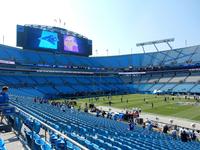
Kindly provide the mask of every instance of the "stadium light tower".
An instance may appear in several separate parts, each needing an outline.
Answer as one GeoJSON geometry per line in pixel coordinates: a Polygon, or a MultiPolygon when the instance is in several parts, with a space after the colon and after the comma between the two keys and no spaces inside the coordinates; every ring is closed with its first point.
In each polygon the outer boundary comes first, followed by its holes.
{"type": "Polygon", "coordinates": [[[187,40],[185,40],[185,47],[187,47],[187,40]]]}
{"type": "Polygon", "coordinates": [[[56,27],[57,25],[58,20],[56,19],[53,20],[55,24],[56,27]]]}
{"type": "Polygon", "coordinates": [[[2,38],[2,42],[4,45],[5,36],[4,38],[4,34],[2,38]]]}
{"type": "Polygon", "coordinates": [[[63,25],[64,29],[66,25],[66,22],[64,22],[63,25]]]}
{"type": "MultiPolygon", "coordinates": [[[[61,18],[56,18],[58,19],[54,19],[55,25],[55,26],[62,27],[62,22],[61,18]]],[[[65,28],[66,23],[64,21],[63,25],[65,28]]]]}
{"type": "Polygon", "coordinates": [[[106,49],[107,55],[108,57],[108,51],[110,50],[106,49]]]}
{"type": "Polygon", "coordinates": [[[96,48],[95,53],[96,51],[96,57],[98,54],[98,50],[96,48]]]}

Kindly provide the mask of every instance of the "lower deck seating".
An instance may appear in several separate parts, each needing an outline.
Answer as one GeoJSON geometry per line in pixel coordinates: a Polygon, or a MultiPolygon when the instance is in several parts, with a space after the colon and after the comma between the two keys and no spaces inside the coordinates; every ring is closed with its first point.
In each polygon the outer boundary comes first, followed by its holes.
{"type": "MultiPolygon", "coordinates": [[[[55,128],[55,127],[59,130],[64,132],[67,136],[90,149],[99,150],[108,150],[106,149],[115,150],[161,150],[172,150],[176,149],[181,150],[196,149],[200,146],[198,142],[192,142],[184,143],[179,139],[175,140],[170,136],[166,134],[160,133],[153,131],[147,131],[144,128],[136,127],[133,132],[128,130],[128,125],[124,123],[104,118],[94,116],[87,113],[81,112],[74,110],[66,108],[64,113],[59,107],[53,106],[49,104],[45,104],[33,103],[31,99],[25,99],[21,99],[17,102],[13,100],[13,104],[34,116],[42,120],[47,122],[47,124],[55,128]]],[[[67,146],[71,147],[69,142],[67,142],[67,146]]]]}
{"type": "Polygon", "coordinates": [[[68,95],[73,94],[87,93],[112,92],[114,91],[119,93],[128,92],[128,90],[127,86],[121,79],[116,76],[100,76],[102,77],[94,76],[80,76],[76,75],[72,76],[67,75],[65,76],[58,76],[38,75],[22,75],[24,76],[16,75],[12,75],[8,74],[10,75],[4,75],[0,76],[0,83],[2,86],[6,85],[10,87],[11,89],[11,94],[16,92],[26,96],[45,97],[50,97],[62,94],[68,95]]]}
{"type": "Polygon", "coordinates": [[[180,84],[168,83],[162,84],[158,83],[154,83],[150,84],[151,83],[144,84],[144,83],[142,84],[130,84],[128,85],[129,89],[130,92],[131,90],[134,94],[135,91],[143,93],[146,92],[155,93],[153,92],[157,91],[165,93],[167,92],[168,93],[193,93],[197,94],[195,93],[200,93],[200,84],[192,83],[194,84],[190,83],[178,83],[180,84]]]}

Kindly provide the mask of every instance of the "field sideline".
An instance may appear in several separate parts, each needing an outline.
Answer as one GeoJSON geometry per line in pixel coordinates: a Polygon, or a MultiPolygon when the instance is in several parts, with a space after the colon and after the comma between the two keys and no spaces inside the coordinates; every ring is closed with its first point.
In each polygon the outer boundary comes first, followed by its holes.
{"type": "MultiPolygon", "coordinates": [[[[116,96],[112,96],[111,101],[112,102],[111,106],[117,108],[123,109],[128,108],[128,109],[135,108],[141,108],[143,112],[151,113],[156,114],[176,117],[189,119],[193,120],[200,121],[200,103],[199,105],[195,104],[193,105],[189,104],[185,105],[179,104],[177,103],[184,102],[197,102],[193,99],[186,99],[182,97],[178,97],[174,96],[174,100],[172,100],[172,96],[166,95],[161,95],[159,96],[147,94],[130,94],[128,95],[123,95],[123,100],[121,103],[121,95],[116,96]],[[168,101],[164,101],[166,96],[168,101]],[[152,102],[153,104],[153,109],[152,106],[152,102]],[[145,97],[145,102],[144,100],[145,97]],[[128,99],[128,104],[127,102],[128,99]]],[[[108,106],[108,101],[109,103],[108,97],[103,96],[105,97],[99,97],[99,99],[98,100],[86,98],[77,100],[78,106],[84,107],[86,102],[87,104],[92,103],[96,105],[97,106],[108,106]]],[[[58,100],[61,101],[63,100],[58,100]]]]}

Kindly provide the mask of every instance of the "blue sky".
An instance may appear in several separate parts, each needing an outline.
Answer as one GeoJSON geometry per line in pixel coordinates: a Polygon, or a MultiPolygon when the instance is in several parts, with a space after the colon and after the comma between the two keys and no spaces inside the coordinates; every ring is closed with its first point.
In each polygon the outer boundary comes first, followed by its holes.
{"type": "MultiPolygon", "coordinates": [[[[183,47],[185,46],[185,40],[187,40],[187,46],[200,44],[200,12],[199,8],[200,4],[200,0],[48,0],[19,0],[17,1],[7,0],[1,2],[0,9],[0,16],[1,20],[0,29],[0,43],[2,43],[2,35],[5,35],[5,44],[15,46],[16,33],[15,28],[16,24],[31,24],[58,25],[52,20],[59,18],[64,22],[66,22],[66,28],[84,35],[93,40],[93,52],[96,56],[96,48],[98,51],[98,56],[102,55],[106,55],[106,49],[109,49],[109,55],[118,55],[120,50],[120,54],[131,54],[131,47],[136,54],[143,51],[137,47],[135,43],[168,38],[175,38],[175,42],[171,44],[174,48],[183,47]]],[[[155,51],[154,47],[146,47],[147,51],[155,51]]],[[[166,49],[167,47],[162,45],[158,45],[159,48],[166,49]]]]}

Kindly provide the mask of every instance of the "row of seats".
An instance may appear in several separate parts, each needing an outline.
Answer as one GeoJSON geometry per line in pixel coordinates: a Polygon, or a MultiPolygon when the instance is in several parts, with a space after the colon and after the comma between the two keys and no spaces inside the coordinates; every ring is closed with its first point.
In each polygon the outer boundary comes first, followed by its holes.
{"type": "MultiPolygon", "coordinates": [[[[55,150],[53,149],[60,150],[67,150],[65,149],[74,150],[81,150],[81,149],[70,141],[63,138],[57,135],[50,129],[43,125],[41,125],[41,123],[31,117],[27,114],[21,111],[19,112],[18,112],[13,116],[12,117],[14,120],[14,130],[18,132],[22,132],[23,129],[25,135],[27,145],[30,149],[37,150],[55,150]],[[49,136],[48,135],[49,139],[47,140],[46,141],[44,135],[44,130],[46,130],[49,136]]],[[[0,142],[0,150],[4,143],[3,141],[1,147],[1,140],[0,142]]],[[[54,128],[57,129],[58,129],[55,124],[54,128]]]]}
{"type": "MultiPolygon", "coordinates": [[[[10,93],[14,95],[14,94],[19,93],[22,95],[30,96],[34,95],[38,97],[43,97],[49,94],[53,95],[57,95],[61,93],[68,94],[74,94],[82,92],[86,93],[95,92],[109,92],[113,91],[124,92],[147,92],[160,91],[165,92],[169,91],[174,92],[185,92],[200,93],[199,85],[198,82],[193,83],[189,82],[181,82],[183,83],[175,82],[169,82],[174,81],[179,79],[179,77],[175,77],[170,79],[170,81],[162,83],[163,82],[157,82],[153,83],[148,81],[146,76],[141,78],[145,80],[135,80],[140,83],[134,82],[135,83],[124,82],[123,78],[115,77],[108,77],[74,76],[48,76],[44,77],[40,76],[20,76],[8,75],[6,76],[0,76],[0,85],[7,85],[11,87],[10,93]]],[[[180,77],[181,79],[188,77],[180,77]]],[[[137,78],[135,77],[133,80],[137,78]]]]}
{"type": "Polygon", "coordinates": [[[199,72],[194,74],[192,72],[190,76],[188,72],[182,73],[175,73],[177,72],[170,73],[164,72],[166,73],[159,73],[151,74],[139,75],[135,76],[132,78],[123,77],[121,78],[127,82],[140,83],[178,83],[182,82],[191,83],[195,83],[200,81],[200,74],[199,72]]]}
{"type": "Polygon", "coordinates": [[[90,57],[72,56],[61,54],[56,54],[45,52],[40,52],[28,50],[24,50],[16,48],[3,45],[0,45],[0,50],[1,54],[0,59],[3,60],[12,60],[24,65],[27,64],[42,64],[67,66],[80,66],[94,68],[92,67],[100,68],[104,67],[105,68],[127,68],[130,66],[138,67],[159,66],[169,66],[174,65],[181,66],[188,65],[187,62],[188,60],[192,60],[193,64],[199,63],[200,50],[199,46],[188,47],[186,48],[176,49],[168,51],[156,52],[141,54],[124,55],[120,56],[98,57],[90,57]],[[176,60],[176,62],[173,61],[176,60]]]}
{"type": "Polygon", "coordinates": [[[158,84],[152,83],[153,84],[149,83],[146,84],[144,83],[140,84],[131,84],[130,83],[129,88],[134,90],[131,91],[136,92],[149,92],[154,93],[155,91],[160,92],[169,93],[167,92],[174,93],[200,93],[200,85],[195,83],[194,84],[190,83],[177,83],[179,84],[167,83],[166,84],[156,83],[158,84]]]}
{"type": "Polygon", "coordinates": [[[67,94],[74,94],[82,92],[82,93],[101,92],[107,92],[116,91],[123,92],[128,91],[127,87],[120,78],[113,76],[102,77],[94,76],[45,76],[39,75],[41,76],[25,75],[4,75],[0,76],[0,85],[4,86],[5,85],[9,85],[7,86],[12,87],[10,91],[11,94],[19,93],[22,95],[31,96],[29,95],[34,95],[38,97],[43,97],[47,95],[59,95],[60,93],[67,94]]]}
{"type": "Polygon", "coordinates": [[[83,84],[97,84],[101,83],[106,84],[121,84],[123,83],[121,79],[120,78],[111,76],[112,77],[108,77],[100,76],[102,77],[94,76],[80,76],[76,75],[72,76],[45,76],[39,75],[41,76],[21,75],[9,75],[3,76],[4,75],[0,76],[0,84],[21,84],[23,83],[36,85],[34,84],[44,84],[48,83],[53,84],[60,84],[67,83],[76,85],[83,84]]]}
{"type": "Polygon", "coordinates": [[[174,72],[155,73],[143,74],[132,76],[121,76],[121,78],[125,84],[129,87],[129,91],[134,92],[152,92],[156,91],[165,92],[184,93],[182,92],[189,93],[200,93],[200,82],[199,84],[200,79],[200,75],[199,71],[193,72],[174,72]]]}

